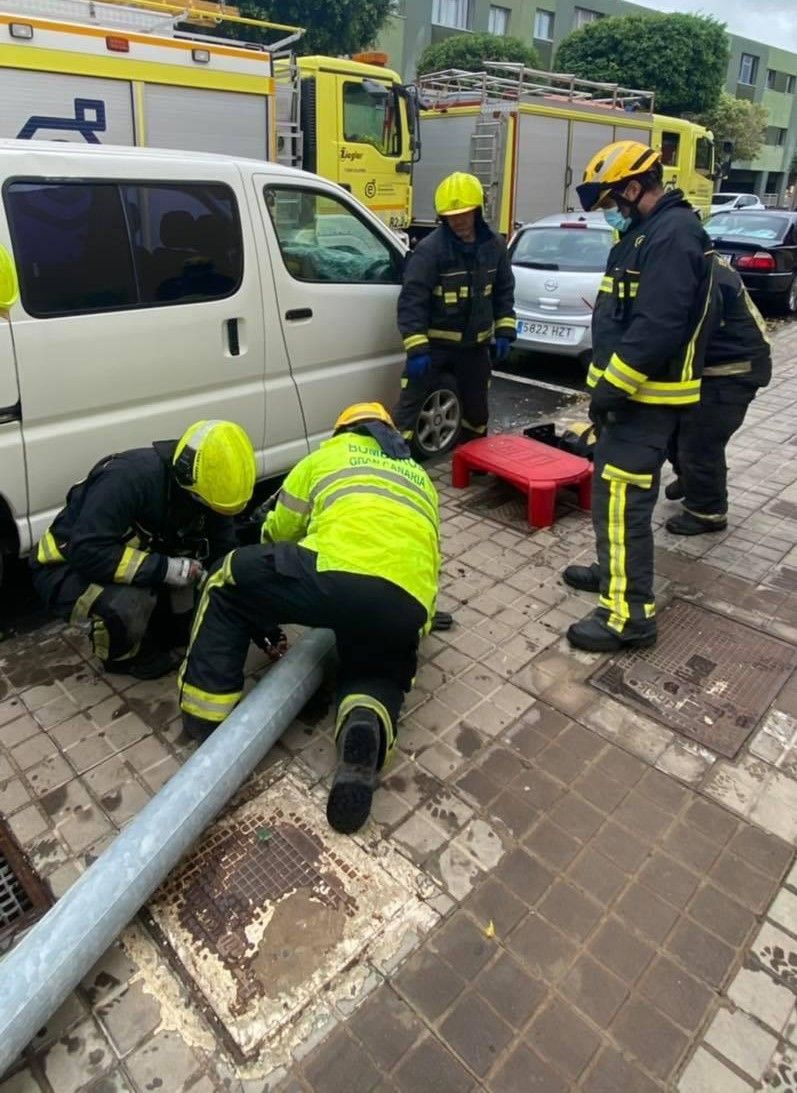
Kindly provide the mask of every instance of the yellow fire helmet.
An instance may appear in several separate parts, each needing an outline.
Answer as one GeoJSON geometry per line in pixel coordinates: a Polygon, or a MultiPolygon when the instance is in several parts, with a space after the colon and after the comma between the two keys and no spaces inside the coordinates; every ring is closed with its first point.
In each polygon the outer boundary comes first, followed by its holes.
{"type": "Polygon", "coordinates": [[[238,424],[222,420],[203,420],[195,423],[185,432],[176,447],[173,463],[177,482],[216,512],[226,515],[234,515],[241,512],[252,497],[256,476],[256,464],[253,446],[245,430],[238,424]]]}
{"type": "Polygon", "coordinates": [[[380,421],[391,427],[395,428],[394,423],[389,413],[383,405],[377,402],[364,402],[351,405],[342,412],[337,419],[334,426],[334,432],[366,421],[380,421]]]}
{"type": "Polygon", "coordinates": [[[626,140],[611,143],[600,150],[589,162],[584,172],[583,182],[576,187],[584,211],[591,211],[604,207],[611,191],[626,182],[647,172],[661,161],[661,153],[655,149],[636,141],[626,140]]]}
{"type": "Polygon", "coordinates": [[[482,207],[484,203],[483,189],[479,179],[469,173],[455,172],[444,179],[437,188],[435,194],[435,206],[438,216],[448,216],[471,211],[482,207]]]}

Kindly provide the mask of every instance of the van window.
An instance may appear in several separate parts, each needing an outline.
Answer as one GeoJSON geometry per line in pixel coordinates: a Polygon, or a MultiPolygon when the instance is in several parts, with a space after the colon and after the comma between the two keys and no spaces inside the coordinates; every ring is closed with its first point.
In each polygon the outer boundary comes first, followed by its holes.
{"type": "Polygon", "coordinates": [[[331,195],[296,187],[269,186],[265,188],[264,195],[286,268],[296,280],[314,282],[400,284],[403,262],[399,251],[394,249],[348,206],[331,195]]]}
{"type": "Polygon", "coordinates": [[[235,197],[228,187],[218,184],[198,184],[19,181],[8,182],[3,193],[19,276],[22,304],[31,315],[42,317],[148,307],[221,298],[232,294],[240,283],[243,265],[243,247],[235,197]]]}

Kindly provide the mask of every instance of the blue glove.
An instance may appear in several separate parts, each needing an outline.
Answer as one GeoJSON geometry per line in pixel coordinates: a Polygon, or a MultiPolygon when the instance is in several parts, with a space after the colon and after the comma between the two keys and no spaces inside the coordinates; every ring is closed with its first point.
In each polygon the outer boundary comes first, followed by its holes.
{"type": "Polygon", "coordinates": [[[432,361],[431,354],[427,353],[423,353],[407,358],[405,370],[408,379],[413,380],[418,380],[423,378],[430,369],[432,361]]]}
{"type": "Polygon", "coordinates": [[[508,358],[511,344],[511,340],[500,336],[495,339],[495,353],[494,353],[496,361],[502,362],[508,358]]]}

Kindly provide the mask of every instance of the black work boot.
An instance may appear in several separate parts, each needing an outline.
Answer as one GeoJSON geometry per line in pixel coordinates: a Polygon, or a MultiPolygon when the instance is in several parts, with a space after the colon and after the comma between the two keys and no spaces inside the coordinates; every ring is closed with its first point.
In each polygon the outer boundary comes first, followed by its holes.
{"type": "Polygon", "coordinates": [[[168,650],[144,645],[133,657],[118,659],[109,659],[103,662],[105,671],[116,674],[126,674],[141,680],[153,680],[162,677],[175,669],[180,662],[180,657],[175,656],[168,650]]]}
{"type": "Polygon", "coordinates": [[[211,722],[186,712],[182,712],[182,717],[183,731],[192,739],[201,744],[205,742],[220,723],[211,722]]]}
{"type": "Polygon", "coordinates": [[[666,523],[666,530],[673,534],[690,536],[723,531],[727,528],[727,520],[724,516],[713,519],[701,518],[687,511],[685,511],[670,518],[666,523]]]}
{"type": "Polygon", "coordinates": [[[562,574],[564,582],[571,587],[580,591],[598,593],[600,589],[600,579],[598,563],[596,562],[588,566],[572,565],[566,567],[562,574]]]}
{"type": "Polygon", "coordinates": [[[578,649],[590,652],[615,652],[625,649],[654,646],[657,636],[657,627],[654,619],[638,623],[628,622],[622,635],[609,628],[597,612],[593,612],[571,625],[567,632],[567,638],[571,645],[578,649]]]}
{"type": "Polygon", "coordinates": [[[680,478],[676,478],[665,486],[664,494],[667,500],[675,501],[684,498],[684,490],[680,478]]]}
{"type": "Polygon", "coordinates": [[[365,707],[354,707],[346,717],[337,740],[338,762],[327,804],[327,820],[338,833],[350,834],[360,829],[366,822],[370,814],[372,799],[378,780],[377,774],[384,749],[383,738],[384,731],[380,719],[374,711],[365,707]]]}

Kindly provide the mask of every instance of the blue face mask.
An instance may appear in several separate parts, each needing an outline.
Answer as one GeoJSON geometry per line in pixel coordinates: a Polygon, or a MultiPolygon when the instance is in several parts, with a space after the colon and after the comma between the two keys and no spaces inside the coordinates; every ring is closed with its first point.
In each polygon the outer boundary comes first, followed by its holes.
{"type": "Polygon", "coordinates": [[[615,207],[603,211],[604,217],[608,225],[613,229],[621,233],[625,232],[632,224],[632,218],[625,216],[615,207]]]}

